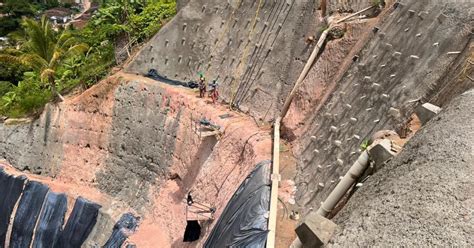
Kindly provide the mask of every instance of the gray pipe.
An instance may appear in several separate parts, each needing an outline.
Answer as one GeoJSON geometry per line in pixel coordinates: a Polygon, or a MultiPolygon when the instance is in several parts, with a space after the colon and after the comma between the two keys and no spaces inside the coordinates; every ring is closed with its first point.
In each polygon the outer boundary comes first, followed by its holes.
{"type": "MultiPolygon", "coordinates": [[[[358,158],[345,175],[326,199],[321,206],[317,211],[318,214],[325,217],[332,211],[341,198],[345,195],[347,191],[361,175],[362,175],[369,164],[369,155],[366,149],[358,158]]],[[[290,246],[290,248],[303,248],[303,244],[297,236],[290,246]]]]}
{"type": "Polygon", "coordinates": [[[354,183],[365,171],[369,164],[369,155],[367,150],[365,150],[354,163],[349,170],[326,199],[317,211],[318,214],[325,217],[332,211],[341,198],[345,195],[347,191],[354,183]]]}

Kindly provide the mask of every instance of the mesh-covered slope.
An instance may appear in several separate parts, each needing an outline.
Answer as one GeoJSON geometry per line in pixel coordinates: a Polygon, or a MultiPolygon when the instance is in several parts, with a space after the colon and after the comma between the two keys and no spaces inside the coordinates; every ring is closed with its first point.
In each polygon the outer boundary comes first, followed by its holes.
{"type": "Polygon", "coordinates": [[[159,32],[140,52],[126,70],[144,75],[151,69],[168,78],[184,82],[197,80],[198,72],[202,72],[208,80],[217,79],[220,85],[220,93],[224,100],[232,103],[253,115],[263,117],[268,110],[267,118],[270,119],[277,111],[300,72],[312,49],[305,41],[306,36],[315,35],[318,23],[315,12],[315,1],[305,0],[235,0],[231,1],[211,0],[190,0],[169,23],[164,26],[159,32]]]}

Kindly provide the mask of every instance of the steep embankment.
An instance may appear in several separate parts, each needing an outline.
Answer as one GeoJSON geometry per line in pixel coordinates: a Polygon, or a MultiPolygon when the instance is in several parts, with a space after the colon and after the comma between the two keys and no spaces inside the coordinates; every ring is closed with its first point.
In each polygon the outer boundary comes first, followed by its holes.
{"type": "Polygon", "coordinates": [[[164,27],[160,31],[142,50],[126,70],[134,73],[145,74],[151,69],[155,69],[164,76],[182,81],[197,80],[198,72],[203,72],[209,81],[215,79],[221,84],[220,92],[224,100],[237,106],[243,111],[261,119],[270,120],[277,115],[278,111],[302,68],[312,48],[306,43],[306,37],[315,36],[319,26],[323,26],[315,14],[315,1],[304,0],[300,1],[291,0],[285,1],[246,1],[242,0],[230,1],[211,0],[213,1],[191,0],[179,12],[173,20],[164,27]]]}
{"type": "Polygon", "coordinates": [[[472,235],[474,231],[473,213],[474,199],[473,193],[474,181],[472,176],[474,172],[474,89],[458,97],[416,134],[400,154],[372,177],[368,179],[334,220],[340,228],[329,247],[366,246],[380,246],[385,247],[404,246],[472,247],[474,243],[472,235]]]}
{"type": "MultiPolygon", "coordinates": [[[[0,125],[0,134],[3,141],[0,147],[1,154],[16,168],[54,178],[52,183],[66,185],[65,192],[74,195],[101,195],[109,200],[107,205],[96,196],[97,201],[112,213],[126,209],[136,212],[144,218],[137,235],[136,243],[148,248],[158,243],[165,247],[181,240],[186,222],[185,205],[182,201],[186,193],[191,189],[196,200],[217,207],[216,217],[218,217],[235,190],[257,163],[270,158],[271,140],[268,131],[260,131],[253,121],[237,113],[230,113],[224,108],[207,103],[188,90],[165,85],[149,79],[118,73],[82,94],[55,105],[49,105],[39,119],[27,124],[10,126],[0,125]],[[214,137],[200,138],[196,131],[199,127],[198,123],[204,117],[222,128],[223,134],[218,140],[214,137]]],[[[205,234],[213,223],[206,225],[205,234]]]]}
{"type": "MultiPolygon", "coordinates": [[[[450,66],[465,64],[465,60],[472,52],[470,42],[471,36],[473,5],[456,1],[442,3],[434,1],[406,1],[389,7],[372,30],[368,34],[366,43],[363,36],[358,38],[364,41],[360,50],[344,60],[341,66],[350,65],[341,77],[331,69],[328,73],[324,71],[325,64],[334,65],[334,58],[325,56],[326,50],[321,56],[322,60],[316,63],[304,87],[317,93],[318,98],[311,99],[314,95],[300,94],[300,99],[294,102],[290,114],[286,120],[288,128],[298,136],[294,143],[300,160],[296,180],[298,188],[297,202],[303,208],[303,212],[318,208],[321,202],[335,186],[339,177],[343,175],[358,156],[360,144],[377,131],[384,129],[392,129],[403,133],[405,125],[409,120],[414,108],[423,102],[429,102],[437,96],[439,106],[450,100],[454,94],[439,98],[440,89],[451,89],[458,92],[464,88],[472,87],[472,83],[457,84],[455,80],[447,80],[458,75],[450,66]],[[311,80],[311,74],[318,71],[335,81],[326,85],[319,81],[325,76],[311,80]],[[301,111],[306,114],[302,117],[296,114],[301,111]],[[292,122],[292,115],[297,117],[292,122]]],[[[325,45],[332,50],[334,40],[325,45]]]]}

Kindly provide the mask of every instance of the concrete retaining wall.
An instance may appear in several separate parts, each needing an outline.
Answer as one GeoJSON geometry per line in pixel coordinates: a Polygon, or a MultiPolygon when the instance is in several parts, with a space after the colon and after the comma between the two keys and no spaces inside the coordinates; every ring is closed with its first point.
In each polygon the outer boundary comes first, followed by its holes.
{"type": "Polygon", "coordinates": [[[474,144],[474,89],[456,98],[409,141],[402,152],[377,173],[368,179],[349,201],[345,207],[333,220],[340,226],[328,247],[345,247],[349,246],[368,247],[420,246],[451,247],[473,247],[474,241],[471,236],[474,231],[474,224],[472,220],[472,209],[474,198],[472,191],[474,184],[472,174],[474,170],[474,155],[472,151],[474,144]]]}
{"type": "Polygon", "coordinates": [[[305,43],[306,36],[316,35],[318,23],[317,19],[315,1],[275,0],[267,1],[241,0],[225,1],[215,0],[209,1],[191,0],[141,51],[126,70],[134,73],[145,74],[151,69],[155,69],[164,76],[182,81],[198,80],[198,72],[203,72],[208,81],[217,79],[220,84],[220,92],[225,102],[232,102],[245,112],[262,119],[267,113],[266,119],[270,120],[277,112],[300,72],[312,48],[305,43]]]}
{"type": "Polygon", "coordinates": [[[359,53],[359,59],[351,65],[319,112],[307,118],[303,134],[298,141],[300,145],[300,160],[297,178],[298,192],[298,203],[308,211],[310,207],[317,209],[322,201],[335,186],[339,179],[348,169],[358,156],[360,144],[378,130],[387,129],[400,130],[419,102],[430,101],[434,94],[433,87],[457,87],[442,79],[449,71],[450,66],[457,63],[458,60],[466,57],[462,54],[468,52],[472,19],[473,4],[456,1],[443,2],[433,1],[405,1],[382,18],[378,25],[379,31],[371,34],[372,37],[359,53]],[[395,118],[389,114],[390,107],[400,110],[401,116],[395,118]]]}

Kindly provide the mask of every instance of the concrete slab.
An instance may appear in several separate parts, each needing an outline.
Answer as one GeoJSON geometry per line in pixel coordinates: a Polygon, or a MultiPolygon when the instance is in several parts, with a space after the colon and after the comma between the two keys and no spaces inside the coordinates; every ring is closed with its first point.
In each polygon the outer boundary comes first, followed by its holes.
{"type": "Polygon", "coordinates": [[[416,108],[415,111],[420,120],[423,126],[425,124],[436,115],[441,111],[441,108],[437,106],[430,103],[425,103],[416,108]]]}
{"type": "Polygon", "coordinates": [[[394,157],[395,154],[391,151],[391,141],[387,139],[383,139],[381,140],[377,140],[378,144],[374,145],[369,151],[369,156],[371,160],[375,163],[376,168],[377,168],[384,164],[385,162],[394,157]]]}
{"type": "Polygon", "coordinates": [[[321,247],[328,243],[331,237],[335,231],[337,225],[330,220],[323,217],[315,212],[312,212],[307,215],[302,223],[295,230],[297,234],[299,239],[304,247],[312,248],[313,247],[321,247]]]}

